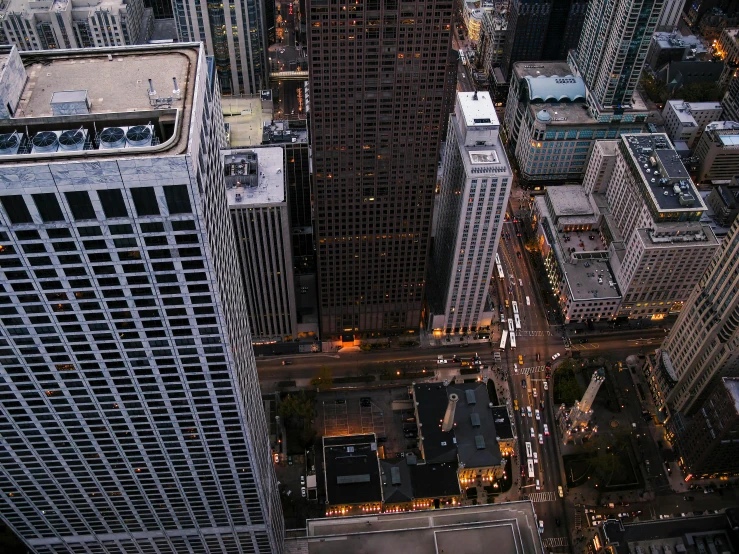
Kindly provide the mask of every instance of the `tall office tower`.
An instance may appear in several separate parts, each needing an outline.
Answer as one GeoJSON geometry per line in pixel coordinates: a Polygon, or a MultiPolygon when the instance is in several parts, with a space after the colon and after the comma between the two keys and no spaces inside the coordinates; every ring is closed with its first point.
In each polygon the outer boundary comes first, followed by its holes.
{"type": "Polygon", "coordinates": [[[308,5],[311,111],[314,181],[322,332],[328,335],[382,332],[396,333],[419,328],[439,149],[446,104],[453,93],[453,81],[448,80],[451,55],[452,0],[441,0],[401,2],[372,0],[362,3],[331,3],[326,0],[312,0],[308,5]]]}
{"type": "Polygon", "coordinates": [[[223,120],[214,69],[201,44],[178,44],[169,46],[34,52],[24,59],[15,50],[4,56],[0,79],[1,103],[21,118],[0,114],[0,263],[2,267],[0,396],[0,516],[36,553],[281,553],[283,525],[252,349],[219,148],[224,142],[223,120]]]}
{"type": "Polygon", "coordinates": [[[143,0],[146,7],[151,9],[154,19],[174,19],[173,3],[172,0],[143,0]]]}
{"type": "Polygon", "coordinates": [[[739,376],[739,297],[736,293],[739,288],[739,218],[732,225],[729,233],[721,243],[707,270],[698,282],[678,319],[658,352],[651,380],[662,406],[666,405],[670,411],[678,410],[689,415],[700,407],[722,378],[739,376]]]}
{"type": "Polygon", "coordinates": [[[286,193],[282,148],[277,147],[249,150],[226,150],[224,162],[229,206],[238,244],[240,268],[246,294],[250,329],[253,341],[259,343],[294,340],[297,333],[297,326],[291,236],[286,193]]]}
{"type": "Polygon", "coordinates": [[[488,305],[488,290],[511,186],[512,172],[499,136],[499,122],[489,92],[457,92],[455,113],[450,117],[441,185],[438,223],[429,270],[427,295],[431,325],[427,327],[438,333],[454,334],[477,330],[480,326],[489,326],[493,314],[488,305]]]}
{"type": "Polygon", "coordinates": [[[599,114],[604,110],[619,110],[633,107],[635,90],[643,68],[648,48],[663,7],[664,0],[591,0],[577,49],[569,59],[588,86],[588,105],[592,114],[599,114]]]}
{"type": "Polygon", "coordinates": [[[151,12],[145,8],[144,0],[105,0],[100,3],[63,1],[58,2],[31,0],[10,0],[0,8],[0,39],[3,44],[13,44],[21,51],[31,50],[120,46],[145,43],[149,40],[151,21],[151,12]]]}
{"type": "Polygon", "coordinates": [[[172,0],[179,39],[184,42],[197,41],[205,43],[208,55],[213,56],[222,94],[226,95],[255,94],[267,86],[268,80],[267,46],[264,21],[263,4],[258,0],[227,0],[221,3],[205,2],[192,2],[188,0],[172,0]]]}
{"type": "Polygon", "coordinates": [[[567,52],[578,44],[589,0],[512,0],[509,7],[508,20],[508,31],[503,56],[503,69],[507,77],[513,64],[520,61],[563,60],[567,58],[567,52]]]}

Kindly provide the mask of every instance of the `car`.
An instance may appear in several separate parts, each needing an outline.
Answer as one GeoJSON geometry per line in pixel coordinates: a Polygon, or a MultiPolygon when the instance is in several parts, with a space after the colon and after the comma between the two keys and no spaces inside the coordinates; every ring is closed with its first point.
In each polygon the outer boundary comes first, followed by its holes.
{"type": "Polygon", "coordinates": [[[504,313],[501,313],[500,316],[501,323],[506,323],[506,318],[504,313]]]}
{"type": "Polygon", "coordinates": [[[540,412],[537,408],[535,411],[535,416],[536,420],[540,420],[540,412]]]}
{"type": "MultiPolygon", "coordinates": [[[[541,488],[539,479],[537,479],[536,482],[536,489],[538,492],[541,488]]],[[[543,525],[542,526],[543,528],[543,525]]]]}
{"type": "Polygon", "coordinates": [[[519,285],[521,287],[525,286],[523,284],[523,283],[522,279],[518,279],[519,285]]]}
{"type": "Polygon", "coordinates": [[[707,488],[703,490],[704,494],[710,494],[714,492],[714,490],[709,488],[707,488]]]}
{"type": "Polygon", "coordinates": [[[292,362],[290,361],[284,360],[280,363],[284,366],[288,365],[292,365],[292,362]]]}
{"type": "Polygon", "coordinates": [[[523,355],[519,354],[518,358],[518,362],[521,366],[522,365],[524,364],[523,355]]]}
{"type": "Polygon", "coordinates": [[[518,374],[518,366],[515,362],[514,364],[514,373],[517,374],[518,374]]]}
{"type": "Polygon", "coordinates": [[[553,361],[559,358],[561,355],[560,353],[556,353],[551,357],[552,361],[553,361]]]}
{"type": "Polygon", "coordinates": [[[536,361],[539,362],[540,360],[540,354],[538,353],[536,353],[536,361]]]}
{"type": "MultiPolygon", "coordinates": [[[[560,498],[563,498],[564,494],[563,495],[563,490],[562,486],[558,486],[558,493],[560,498]]],[[[555,520],[558,527],[560,525],[560,521],[559,518],[555,518],[557,519],[555,520]]]]}
{"type": "Polygon", "coordinates": [[[514,409],[517,410],[518,410],[519,406],[518,400],[516,399],[513,400],[514,409]]]}
{"type": "Polygon", "coordinates": [[[538,454],[537,452],[533,452],[533,460],[535,464],[538,464],[538,454]]]}
{"type": "Polygon", "coordinates": [[[537,389],[535,388],[533,388],[533,397],[536,398],[537,398],[537,389]]]}
{"type": "Polygon", "coordinates": [[[532,438],[536,438],[536,434],[534,429],[532,426],[530,429],[530,433],[532,438]]]}
{"type": "Polygon", "coordinates": [[[301,485],[305,485],[305,477],[306,476],[302,475],[300,477],[300,483],[301,485]]]}
{"type": "Polygon", "coordinates": [[[437,359],[437,364],[447,364],[448,362],[449,361],[443,358],[444,357],[439,356],[437,359]]]}
{"type": "Polygon", "coordinates": [[[288,465],[293,465],[293,462],[292,455],[288,455],[288,465]]]}
{"type": "Polygon", "coordinates": [[[521,417],[525,417],[526,416],[526,412],[524,408],[522,406],[520,410],[521,412],[521,417]]]}
{"type": "Polygon", "coordinates": [[[544,401],[542,400],[540,400],[539,406],[542,411],[544,410],[544,401]]]}
{"type": "Polygon", "coordinates": [[[685,496],[682,498],[686,501],[693,501],[694,499],[694,497],[692,496],[685,496]]]}
{"type": "Polygon", "coordinates": [[[543,387],[546,392],[548,389],[548,381],[545,380],[543,383],[543,387]]]}
{"type": "Polygon", "coordinates": [[[527,406],[526,409],[528,417],[532,417],[532,410],[530,406],[527,406]]]}
{"type": "Polygon", "coordinates": [[[549,436],[550,433],[549,432],[548,426],[549,425],[545,424],[543,426],[545,436],[549,436]]]}
{"type": "Polygon", "coordinates": [[[519,251],[517,251],[516,254],[517,254],[517,258],[519,258],[520,260],[521,256],[521,252],[519,251]]]}
{"type": "Polygon", "coordinates": [[[301,495],[304,499],[306,496],[306,489],[305,487],[301,487],[301,495]]]}
{"type": "Polygon", "coordinates": [[[543,436],[540,432],[538,435],[539,444],[544,444],[543,436]]]}
{"type": "Polygon", "coordinates": [[[551,361],[547,361],[545,364],[545,369],[550,370],[552,366],[551,361]]]}
{"type": "Polygon", "coordinates": [[[528,388],[527,387],[527,383],[526,379],[522,379],[521,384],[524,389],[528,388]]]}

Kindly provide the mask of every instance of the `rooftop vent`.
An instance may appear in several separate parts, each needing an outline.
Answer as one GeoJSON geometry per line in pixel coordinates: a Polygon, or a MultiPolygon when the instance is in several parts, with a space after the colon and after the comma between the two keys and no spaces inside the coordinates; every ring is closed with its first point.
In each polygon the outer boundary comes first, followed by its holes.
{"type": "Polygon", "coordinates": [[[111,127],[103,129],[100,135],[100,149],[113,149],[125,147],[126,141],[126,129],[121,127],[111,127]]]}
{"type": "Polygon", "coordinates": [[[401,483],[401,479],[400,468],[397,466],[392,466],[391,469],[391,484],[394,486],[399,486],[401,483]]]}
{"type": "Polygon", "coordinates": [[[59,145],[58,140],[59,132],[47,131],[43,131],[36,134],[32,139],[32,154],[57,152],[59,145]]]}
{"type": "Polygon", "coordinates": [[[81,128],[77,130],[69,130],[62,132],[59,138],[59,150],[64,151],[76,151],[83,150],[87,133],[85,129],[81,128]]]}
{"type": "Polygon", "coordinates": [[[486,447],[484,437],[481,435],[476,435],[475,437],[475,441],[476,449],[479,450],[484,450],[486,447]]]}
{"type": "Polygon", "coordinates": [[[471,413],[470,416],[471,423],[473,427],[480,427],[481,424],[479,414],[475,413],[471,413]]]}
{"type": "Polygon", "coordinates": [[[13,155],[17,154],[21,143],[22,135],[15,131],[12,133],[0,135],[0,155],[13,155]]]}
{"type": "Polygon", "coordinates": [[[150,146],[152,141],[152,131],[150,126],[143,126],[131,126],[126,133],[126,138],[127,146],[132,147],[143,147],[150,146]]]}
{"type": "Polygon", "coordinates": [[[476,404],[476,398],[474,390],[468,389],[465,392],[466,400],[468,405],[472,405],[476,404]]]}

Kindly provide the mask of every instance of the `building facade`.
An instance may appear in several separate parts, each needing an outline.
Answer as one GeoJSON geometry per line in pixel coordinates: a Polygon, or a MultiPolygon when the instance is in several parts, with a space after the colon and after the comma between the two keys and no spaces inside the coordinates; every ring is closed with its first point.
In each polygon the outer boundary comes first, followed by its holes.
{"type": "Polygon", "coordinates": [[[219,150],[225,139],[220,98],[214,69],[201,44],[173,45],[33,53],[23,61],[15,49],[4,60],[0,87],[2,104],[30,117],[1,115],[0,212],[2,335],[0,449],[0,517],[35,553],[265,553],[282,552],[283,523],[249,330],[219,150]]]}
{"type": "Polygon", "coordinates": [[[686,142],[689,148],[693,148],[705,129],[706,125],[712,122],[721,120],[723,108],[719,102],[685,102],[681,100],[667,100],[662,113],[667,134],[673,142],[680,141],[686,142]]]}
{"type": "Polygon", "coordinates": [[[452,1],[387,3],[373,2],[346,7],[314,0],[308,7],[311,119],[321,328],[324,335],[360,333],[398,333],[419,328],[436,179],[439,147],[456,81],[456,61],[451,57],[452,1]]]}
{"type": "Polygon", "coordinates": [[[33,50],[120,46],[146,43],[149,39],[152,23],[152,14],[145,6],[143,0],[105,0],[101,2],[90,0],[75,1],[67,0],[54,2],[50,0],[12,0],[0,8],[0,43],[14,45],[21,51],[33,50]]]}
{"type": "Polygon", "coordinates": [[[707,270],[693,289],[690,298],[675,324],[659,350],[652,371],[658,394],[663,400],[662,405],[669,411],[677,410],[689,416],[698,409],[719,384],[721,377],[739,377],[739,299],[736,294],[739,289],[739,220],[735,220],[728,235],[721,243],[707,270]]]}
{"type": "Polygon", "coordinates": [[[507,14],[496,11],[491,11],[485,10],[483,13],[480,39],[478,43],[478,57],[488,79],[492,82],[493,76],[493,69],[502,66],[504,49],[507,35],[507,14]]]}
{"type": "Polygon", "coordinates": [[[292,238],[285,183],[283,150],[277,146],[251,150],[228,150],[223,152],[229,208],[238,245],[241,274],[246,294],[250,330],[254,343],[264,343],[294,340],[297,336],[296,290],[293,269],[292,238]]]}
{"type": "Polygon", "coordinates": [[[739,121],[739,77],[733,77],[730,81],[726,92],[721,102],[724,112],[724,119],[732,121],[739,121]]]}
{"type": "Polygon", "coordinates": [[[267,88],[268,78],[267,47],[265,25],[264,4],[258,0],[246,0],[226,1],[221,3],[195,2],[184,0],[172,0],[177,31],[180,41],[200,41],[205,44],[208,54],[214,58],[222,95],[256,94],[262,89],[267,88]]]}
{"type": "Polygon", "coordinates": [[[601,113],[633,107],[635,102],[634,93],[644,65],[648,49],[664,5],[664,0],[592,0],[589,5],[577,50],[570,57],[573,67],[584,80],[589,90],[588,106],[594,117],[600,119],[601,113]]]}
{"type": "Polygon", "coordinates": [[[698,413],[686,421],[681,418],[672,418],[670,427],[673,437],[673,441],[679,453],[680,465],[686,475],[686,480],[690,478],[710,478],[732,477],[739,474],[739,378],[723,378],[718,382],[698,413]]]}
{"type": "Polygon", "coordinates": [[[706,125],[705,130],[697,144],[694,153],[698,160],[697,180],[701,183],[710,182],[717,184],[730,182],[733,177],[739,174],[739,123],[732,121],[715,121],[706,125]]]}
{"type": "Polygon", "coordinates": [[[430,322],[428,328],[440,333],[453,334],[470,332],[490,325],[491,311],[488,305],[488,284],[491,278],[512,181],[512,172],[499,136],[499,122],[489,92],[458,92],[455,112],[450,118],[441,183],[438,220],[429,270],[427,299],[429,304],[430,322]]]}
{"type": "Polygon", "coordinates": [[[672,31],[676,29],[680,20],[683,8],[685,4],[685,0],[666,0],[662,9],[662,13],[660,14],[657,29],[660,31],[672,31]]]}

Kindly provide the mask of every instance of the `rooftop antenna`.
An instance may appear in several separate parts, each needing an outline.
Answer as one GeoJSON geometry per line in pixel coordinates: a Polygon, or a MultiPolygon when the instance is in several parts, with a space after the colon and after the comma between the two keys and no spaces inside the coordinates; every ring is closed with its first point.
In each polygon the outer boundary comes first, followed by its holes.
{"type": "Polygon", "coordinates": [[[156,92],[153,85],[152,79],[148,79],[149,87],[149,91],[148,93],[150,97],[156,96],[156,92]]]}
{"type": "Polygon", "coordinates": [[[475,90],[474,93],[473,100],[478,100],[477,90],[475,90]]]}
{"type": "Polygon", "coordinates": [[[181,92],[178,85],[176,77],[173,77],[173,85],[174,83],[173,95],[178,96],[180,96],[181,92]]]}

